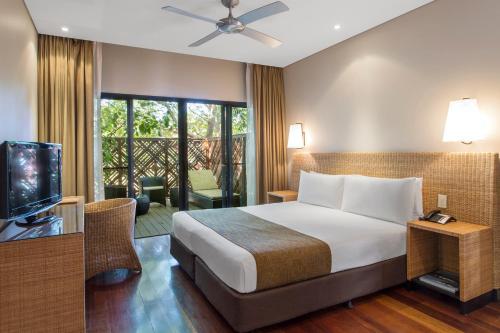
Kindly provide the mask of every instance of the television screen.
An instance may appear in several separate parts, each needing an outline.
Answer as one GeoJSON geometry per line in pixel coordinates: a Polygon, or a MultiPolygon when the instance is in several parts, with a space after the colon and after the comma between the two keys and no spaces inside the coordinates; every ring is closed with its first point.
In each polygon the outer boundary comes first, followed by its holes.
{"type": "Polygon", "coordinates": [[[6,204],[8,212],[8,219],[28,216],[41,211],[53,205],[62,199],[61,190],[61,146],[56,144],[31,143],[17,142],[6,142],[5,156],[4,161],[6,162],[7,180],[8,201],[6,204]]]}

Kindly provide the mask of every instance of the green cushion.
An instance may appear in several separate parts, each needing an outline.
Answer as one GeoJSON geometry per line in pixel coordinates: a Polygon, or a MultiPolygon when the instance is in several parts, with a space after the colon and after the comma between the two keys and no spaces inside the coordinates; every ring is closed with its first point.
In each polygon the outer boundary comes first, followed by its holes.
{"type": "Polygon", "coordinates": [[[165,188],[162,186],[145,186],[142,188],[144,192],[145,191],[158,190],[162,190],[165,188]]]}
{"type": "Polygon", "coordinates": [[[193,193],[195,193],[206,197],[213,200],[216,199],[221,199],[222,197],[222,190],[220,189],[207,189],[205,190],[198,190],[193,193]]]}
{"type": "Polygon", "coordinates": [[[188,173],[189,180],[191,183],[193,191],[204,190],[219,189],[218,184],[217,186],[216,180],[211,170],[203,169],[199,170],[189,170],[188,173]]]}
{"type": "MultiPolygon", "coordinates": [[[[220,189],[208,189],[204,190],[198,190],[193,192],[195,193],[204,196],[212,200],[221,199],[222,199],[222,190],[220,189]]],[[[237,193],[233,193],[234,198],[240,195],[237,193]]]]}

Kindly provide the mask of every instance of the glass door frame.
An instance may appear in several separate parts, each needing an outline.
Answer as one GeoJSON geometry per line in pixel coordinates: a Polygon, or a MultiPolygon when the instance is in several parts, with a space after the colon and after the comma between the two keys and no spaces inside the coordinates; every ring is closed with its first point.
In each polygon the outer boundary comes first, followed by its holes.
{"type": "Polygon", "coordinates": [[[246,108],[248,103],[240,102],[187,98],[141,95],[130,94],[110,93],[102,92],[101,99],[121,100],[126,101],[127,107],[127,141],[128,183],[127,185],[129,197],[135,197],[134,180],[134,160],[133,156],[134,148],[134,117],[133,100],[147,100],[165,102],[176,102],[178,106],[178,139],[179,161],[179,210],[188,210],[189,199],[188,178],[188,140],[187,103],[211,104],[220,105],[222,110],[221,115],[221,164],[225,170],[222,177],[223,181],[222,187],[223,191],[223,207],[232,207],[233,191],[232,150],[232,108],[239,107],[246,108]]]}
{"type": "Polygon", "coordinates": [[[234,179],[232,164],[233,166],[232,131],[232,105],[223,105],[222,116],[221,142],[222,150],[221,155],[222,167],[226,169],[223,179],[225,186],[222,186],[223,194],[223,207],[231,207],[233,199],[233,177],[234,179]]]}

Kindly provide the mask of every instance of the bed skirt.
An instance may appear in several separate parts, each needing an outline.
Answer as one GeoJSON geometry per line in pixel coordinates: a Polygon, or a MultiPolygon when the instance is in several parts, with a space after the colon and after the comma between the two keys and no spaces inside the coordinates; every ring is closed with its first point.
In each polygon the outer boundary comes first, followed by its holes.
{"type": "Polygon", "coordinates": [[[209,301],[235,330],[239,332],[245,332],[284,321],[321,309],[361,297],[392,286],[398,285],[406,281],[406,255],[369,265],[331,274],[321,277],[262,291],[245,294],[239,293],[230,288],[213,273],[205,263],[173,236],[171,236],[171,254],[179,263],[182,268],[195,282],[197,286],[209,301]]]}

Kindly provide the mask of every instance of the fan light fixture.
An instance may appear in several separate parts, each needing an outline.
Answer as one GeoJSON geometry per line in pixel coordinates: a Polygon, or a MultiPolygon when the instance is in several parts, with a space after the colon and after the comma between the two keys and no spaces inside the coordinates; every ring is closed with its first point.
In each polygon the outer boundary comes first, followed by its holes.
{"type": "Polygon", "coordinates": [[[301,123],[297,123],[290,125],[288,140],[288,143],[287,148],[297,149],[301,149],[305,147],[305,134],[303,130],[303,124],[301,123]]]}
{"type": "Polygon", "coordinates": [[[282,45],[281,41],[256,30],[252,29],[246,25],[268,17],[290,10],[283,2],[277,1],[250,11],[237,17],[233,17],[233,9],[239,4],[239,0],[221,0],[223,6],[228,8],[229,12],[228,16],[218,20],[202,16],[171,6],[166,6],[162,8],[163,10],[214,24],[216,30],[199,40],[189,45],[189,47],[197,47],[209,41],[222,34],[240,34],[260,42],[273,48],[282,45]]]}
{"type": "Polygon", "coordinates": [[[474,141],[485,139],[485,129],[476,99],[464,98],[465,99],[450,102],[446,123],[443,136],[443,142],[461,142],[465,144],[470,144],[474,141]]]}

